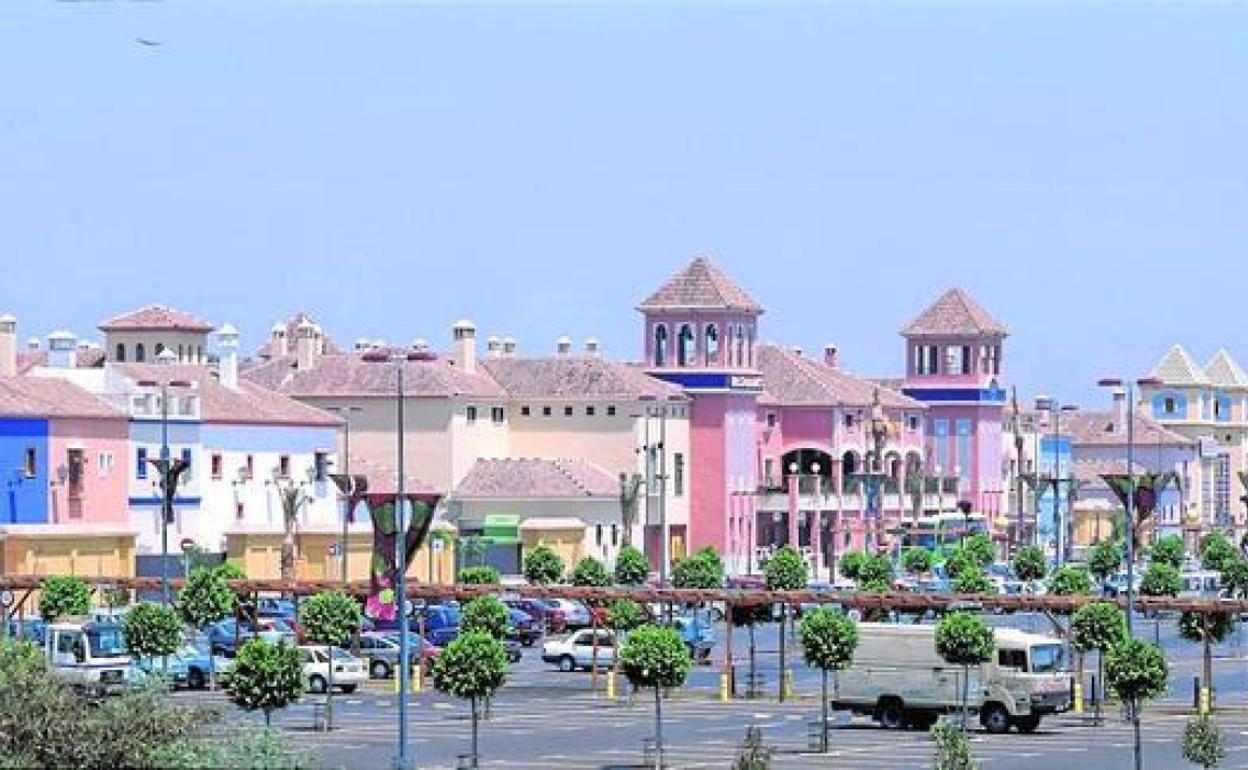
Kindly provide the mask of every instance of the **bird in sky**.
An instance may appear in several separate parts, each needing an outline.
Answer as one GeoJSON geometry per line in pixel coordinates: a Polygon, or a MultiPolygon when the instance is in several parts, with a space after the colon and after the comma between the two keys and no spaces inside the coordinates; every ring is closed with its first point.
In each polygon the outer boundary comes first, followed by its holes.
{"type": "Polygon", "coordinates": [[[142,46],[153,47],[157,47],[161,45],[159,41],[143,38],[136,38],[136,42],[142,46]]]}

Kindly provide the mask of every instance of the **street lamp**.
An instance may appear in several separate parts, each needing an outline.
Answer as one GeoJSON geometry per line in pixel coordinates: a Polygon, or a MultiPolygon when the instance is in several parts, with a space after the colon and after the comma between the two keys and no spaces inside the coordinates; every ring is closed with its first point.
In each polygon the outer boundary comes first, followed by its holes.
{"type": "Polygon", "coordinates": [[[1062,498],[1061,491],[1064,480],[1061,475],[1061,413],[1072,413],[1078,410],[1078,405],[1060,403],[1055,399],[1039,394],[1034,402],[1037,412],[1050,412],[1053,429],[1052,438],[1053,443],[1054,463],[1051,476],[1051,484],[1054,495],[1054,519],[1057,541],[1055,545],[1056,562],[1059,567],[1068,560],[1072,531],[1073,510],[1069,510],[1062,516],[1061,506],[1062,498]]]}
{"type": "Polygon", "coordinates": [[[407,612],[406,585],[406,542],[407,527],[404,514],[405,492],[405,453],[404,378],[407,356],[401,352],[392,357],[396,369],[397,491],[395,505],[396,533],[396,596],[400,635],[399,656],[398,751],[396,766],[398,770],[408,770],[414,766],[414,758],[409,755],[408,742],[408,707],[410,680],[410,619],[407,612]]]}
{"type": "MultiPolygon", "coordinates": [[[[647,523],[650,519],[650,499],[657,493],[658,515],[661,541],[659,559],[660,587],[667,587],[670,559],[670,537],[666,514],[666,425],[667,409],[666,405],[660,405],[656,408],[647,403],[644,410],[644,429],[643,444],[640,450],[645,453],[646,502],[647,523]],[[657,415],[659,422],[659,431],[657,441],[652,441],[650,431],[650,418],[657,415]]],[[[639,400],[649,402],[656,400],[651,396],[643,396],[639,400]]]]}
{"type": "Polygon", "coordinates": [[[1127,437],[1126,452],[1126,471],[1128,479],[1128,492],[1125,497],[1126,537],[1126,610],[1128,634],[1133,636],[1133,622],[1132,613],[1134,589],[1134,560],[1135,516],[1134,511],[1136,479],[1134,469],[1134,418],[1135,388],[1157,386],[1163,384],[1160,379],[1152,377],[1139,378],[1133,381],[1117,377],[1109,377],[1098,380],[1098,386],[1110,388],[1126,388],[1126,433],[1127,437]]]}
{"type": "Polygon", "coordinates": [[[345,425],[344,436],[344,450],[342,458],[342,474],[346,477],[349,488],[344,490],[346,498],[343,516],[341,548],[341,572],[342,582],[345,590],[349,582],[348,563],[349,539],[349,522],[353,513],[351,509],[352,497],[355,492],[353,479],[350,475],[350,454],[351,414],[363,411],[363,407],[350,405],[330,407],[326,410],[339,414],[343,417],[345,425]]]}
{"type": "MultiPolygon", "coordinates": [[[[168,393],[170,388],[191,388],[193,383],[183,380],[163,380],[145,379],[137,382],[137,386],[150,388],[159,387],[161,396],[161,448],[159,460],[148,459],[158,474],[157,486],[161,494],[161,579],[162,603],[167,606],[171,603],[168,568],[169,547],[168,542],[168,525],[172,523],[174,514],[173,505],[178,485],[182,476],[189,468],[189,464],[182,459],[172,460],[169,442],[169,422],[168,393]]],[[[163,351],[158,360],[165,357],[163,351]]]]}

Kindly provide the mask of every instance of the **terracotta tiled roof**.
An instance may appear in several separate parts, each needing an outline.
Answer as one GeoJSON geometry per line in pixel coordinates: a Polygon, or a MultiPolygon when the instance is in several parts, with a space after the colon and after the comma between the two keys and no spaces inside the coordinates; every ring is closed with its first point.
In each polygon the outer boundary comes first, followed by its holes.
{"type": "Polygon", "coordinates": [[[1007,329],[990,315],[964,292],[956,288],[948,291],[918,317],[901,331],[903,335],[913,337],[938,336],[998,335],[1008,335],[1007,329]]]}
{"type": "Polygon", "coordinates": [[[670,279],[638,306],[638,310],[694,309],[733,310],[762,314],[763,308],[742,289],[713,265],[706,256],[698,256],[683,269],[670,279]]]}
{"type": "Polygon", "coordinates": [[[887,408],[924,409],[924,404],[895,391],[881,386],[872,381],[829,367],[825,363],[802,356],[795,351],[774,345],[759,345],[757,359],[764,383],[764,397],[759,401],[779,405],[810,406],[867,406],[872,405],[875,391],[879,389],[881,404],[887,408]]]}
{"type": "Polygon", "coordinates": [[[240,380],[238,389],[228,388],[220,383],[212,369],[199,365],[171,364],[123,364],[116,367],[122,374],[134,380],[181,380],[195,383],[201,403],[201,418],[207,422],[260,424],[289,424],[311,426],[337,426],[343,423],[341,418],[254,383],[240,380]]]}
{"type": "MultiPolygon", "coordinates": [[[[26,349],[17,352],[17,373],[24,374],[34,368],[48,366],[48,351],[44,349],[26,349]]],[[[103,366],[106,358],[105,351],[101,348],[80,348],[75,350],[75,368],[99,368],[103,366]]]]}
{"type": "Polygon", "coordinates": [[[1248,388],[1248,375],[1244,371],[1225,349],[1220,349],[1206,365],[1204,371],[1208,378],[1215,384],[1222,387],[1241,388],[1248,388]]]}
{"type": "MultiPolygon", "coordinates": [[[[1098,412],[1076,412],[1062,415],[1062,427],[1068,427],[1075,446],[1125,446],[1127,439],[1126,424],[1117,424],[1115,413],[1108,411],[1098,412]]],[[[1194,446],[1195,441],[1166,428],[1152,418],[1136,413],[1134,425],[1134,440],[1136,447],[1142,450],[1159,445],[1173,447],[1178,446],[1187,447],[1194,446]]]]}
{"type": "MultiPolygon", "coordinates": [[[[1090,487],[1105,486],[1101,475],[1109,473],[1121,474],[1127,472],[1127,464],[1125,459],[1078,459],[1074,461],[1074,475],[1077,480],[1090,487]]],[[[1147,467],[1137,462],[1131,466],[1137,475],[1147,471],[1147,467]]]]}
{"type": "Polygon", "coordinates": [[[1176,343],[1164,356],[1150,375],[1161,380],[1168,385],[1208,385],[1212,383],[1206,374],[1195,362],[1182,346],[1176,343]]]}
{"type": "Polygon", "coordinates": [[[652,377],[635,367],[595,357],[553,357],[549,358],[500,358],[483,360],[482,365],[496,383],[512,398],[575,400],[592,400],[611,399],[632,400],[644,397],[664,400],[685,399],[682,389],[652,377]]]}
{"type": "MultiPolygon", "coordinates": [[[[370,361],[353,354],[322,355],[311,369],[297,370],[293,358],[273,360],[240,368],[240,378],[278,391],[295,398],[353,396],[394,396],[397,388],[396,365],[385,361],[370,361]]],[[[464,396],[484,398],[499,398],[504,395],[502,390],[480,366],[474,374],[465,373],[441,357],[428,360],[409,360],[404,363],[404,394],[413,397],[441,397],[464,396]]]]}
{"type": "Polygon", "coordinates": [[[619,493],[618,478],[591,463],[577,459],[507,459],[479,459],[456,488],[455,495],[460,498],[553,498],[616,497],[619,493]]]}
{"type": "MultiPolygon", "coordinates": [[[[353,457],[350,466],[351,475],[365,475],[368,485],[367,493],[378,494],[394,494],[397,490],[397,474],[394,466],[376,463],[353,457]]],[[[445,491],[436,489],[428,483],[409,473],[404,476],[404,492],[414,494],[432,494],[445,491]]]]}
{"type": "Polygon", "coordinates": [[[0,378],[0,418],[77,418],[124,419],[125,415],[88,391],[68,381],[58,378],[32,377],[14,377],[0,378]]]}
{"type": "Polygon", "coordinates": [[[162,305],[152,304],[111,318],[101,323],[98,328],[103,331],[132,331],[169,330],[207,333],[213,331],[213,325],[188,313],[162,305]]]}
{"type": "MultiPolygon", "coordinates": [[[[305,322],[311,323],[318,326],[317,322],[306,313],[301,311],[295,314],[284,323],[288,348],[288,354],[293,363],[296,343],[296,327],[305,322]]],[[[256,357],[265,360],[273,358],[275,353],[274,345],[271,332],[266,341],[256,352],[256,357]]],[[[323,354],[339,354],[343,352],[332,340],[327,334],[323,336],[324,347],[323,354]]]]}

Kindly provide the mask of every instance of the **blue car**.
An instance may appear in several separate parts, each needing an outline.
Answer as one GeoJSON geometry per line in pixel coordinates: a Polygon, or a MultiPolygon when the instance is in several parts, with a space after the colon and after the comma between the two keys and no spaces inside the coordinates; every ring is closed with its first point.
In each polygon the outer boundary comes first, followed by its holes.
{"type": "Polygon", "coordinates": [[[158,674],[166,674],[175,687],[186,687],[190,689],[205,689],[208,685],[212,671],[212,662],[209,655],[193,646],[187,645],[165,658],[159,656],[136,659],[132,671],[132,681],[139,682],[147,676],[158,674]]]}
{"type": "Polygon", "coordinates": [[[258,629],[252,627],[251,621],[245,621],[240,624],[232,619],[223,620],[208,626],[207,631],[210,652],[215,655],[232,657],[237,653],[236,644],[244,644],[255,635],[272,642],[282,641],[292,646],[298,643],[294,629],[280,618],[259,618],[258,629]]]}

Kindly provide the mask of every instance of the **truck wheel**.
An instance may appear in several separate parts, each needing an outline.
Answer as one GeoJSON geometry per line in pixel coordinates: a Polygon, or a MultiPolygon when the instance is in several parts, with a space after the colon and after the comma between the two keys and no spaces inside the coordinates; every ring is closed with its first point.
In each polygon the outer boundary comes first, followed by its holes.
{"type": "Polygon", "coordinates": [[[1008,712],[1003,705],[996,703],[989,703],[983,707],[980,720],[984,728],[991,734],[1002,734],[1008,732],[1011,721],[1008,712]]]}
{"type": "Polygon", "coordinates": [[[1027,716],[1019,717],[1014,720],[1015,725],[1021,733],[1033,733],[1039,726],[1041,719],[1040,715],[1031,714],[1027,716]]]}
{"type": "Polygon", "coordinates": [[[559,670],[563,672],[568,673],[575,671],[576,666],[575,661],[570,655],[564,655],[559,660],[559,670]]]}
{"type": "Polygon", "coordinates": [[[877,706],[877,719],[883,728],[890,729],[901,729],[905,723],[905,713],[902,702],[895,698],[883,698],[877,706]]]}
{"type": "Polygon", "coordinates": [[[370,667],[370,674],[373,679],[388,679],[391,675],[390,667],[384,660],[374,660],[370,667]]]}
{"type": "Polygon", "coordinates": [[[204,689],[206,682],[206,678],[204,672],[197,668],[191,668],[188,673],[188,680],[187,684],[189,689],[197,690],[204,689]]]}
{"type": "Polygon", "coordinates": [[[328,688],[326,679],[318,675],[312,675],[309,679],[309,691],[315,694],[321,694],[326,692],[328,688]]]}

